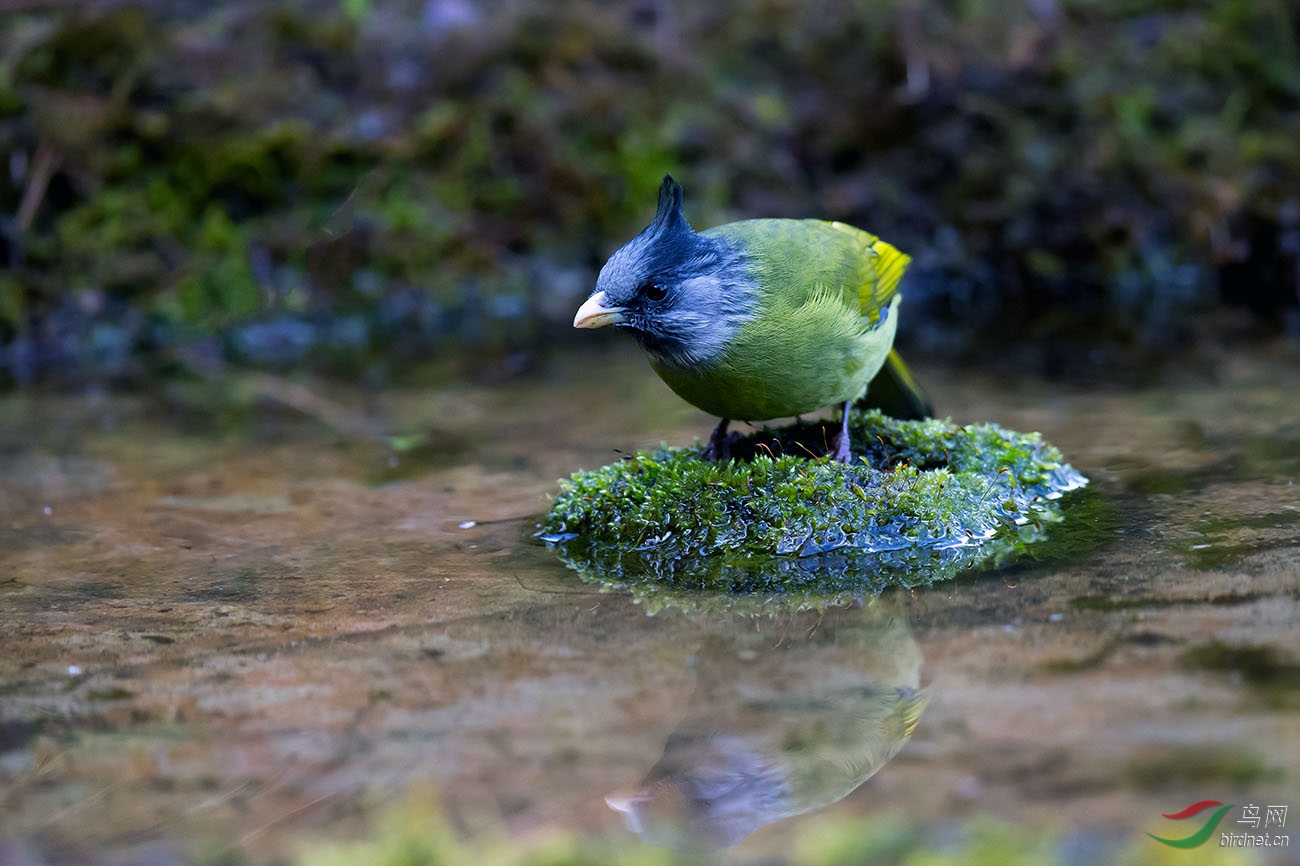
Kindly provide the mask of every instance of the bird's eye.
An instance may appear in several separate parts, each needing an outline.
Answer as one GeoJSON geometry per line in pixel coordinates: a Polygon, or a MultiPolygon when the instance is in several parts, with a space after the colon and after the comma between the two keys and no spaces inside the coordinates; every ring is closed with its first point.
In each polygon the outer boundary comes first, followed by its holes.
{"type": "Polygon", "coordinates": [[[643,290],[646,297],[651,301],[662,301],[666,296],[667,290],[664,285],[657,283],[646,284],[643,290]]]}

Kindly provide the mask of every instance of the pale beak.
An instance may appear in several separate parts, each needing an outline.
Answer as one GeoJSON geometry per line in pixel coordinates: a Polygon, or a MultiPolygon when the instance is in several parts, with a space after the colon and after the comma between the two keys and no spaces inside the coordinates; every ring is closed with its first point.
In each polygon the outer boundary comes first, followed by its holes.
{"type": "Polygon", "coordinates": [[[575,328],[596,328],[619,323],[625,321],[625,309],[618,307],[606,307],[607,298],[604,292],[598,292],[586,300],[577,311],[573,323],[575,328]]]}
{"type": "Polygon", "coordinates": [[[632,814],[635,810],[635,805],[638,799],[633,796],[622,796],[610,795],[605,798],[606,804],[614,811],[624,814],[632,814]]]}
{"type": "Polygon", "coordinates": [[[606,804],[613,810],[623,815],[625,824],[632,833],[642,833],[642,823],[636,807],[646,799],[636,795],[624,796],[612,795],[605,798],[606,804]]]}

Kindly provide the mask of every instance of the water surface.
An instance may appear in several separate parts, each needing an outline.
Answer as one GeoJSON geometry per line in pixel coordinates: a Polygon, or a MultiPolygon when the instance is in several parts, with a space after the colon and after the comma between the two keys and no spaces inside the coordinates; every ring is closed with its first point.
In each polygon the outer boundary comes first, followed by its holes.
{"type": "MultiPolygon", "coordinates": [[[[0,405],[0,854],[14,862],[109,863],[236,859],[262,863],[291,858],[305,840],[353,839],[414,783],[434,782],[455,814],[493,814],[514,834],[549,825],[677,844],[685,837],[728,845],[741,863],[784,848],[805,814],[874,815],[945,829],[980,813],[1075,840],[1078,863],[1170,826],[1159,817],[1198,799],[1300,805],[1300,486],[1300,366],[1293,357],[1259,351],[1140,390],[1009,382],[966,372],[922,368],[940,410],[960,422],[988,420],[1045,434],[1093,484],[1066,499],[1066,525],[1027,559],[929,588],[813,611],[734,609],[706,602],[654,613],[625,593],[583,583],[530,535],[557,477],[663,441],[684,445],[712,423],[675,399],[631,352],[557,359],[523,381],[369,394],[348,387],[247,376],[205,385],[171,384],[134,396],[11,394],[0,405]],[[711,814],[690,797],[709,790],[728,805],[711,814]],[[397,453],[388,434],[424,439],[425,445],[397,453]]],[[[1295,849],[1269,856],[1297,863],[1295,849]]]]}

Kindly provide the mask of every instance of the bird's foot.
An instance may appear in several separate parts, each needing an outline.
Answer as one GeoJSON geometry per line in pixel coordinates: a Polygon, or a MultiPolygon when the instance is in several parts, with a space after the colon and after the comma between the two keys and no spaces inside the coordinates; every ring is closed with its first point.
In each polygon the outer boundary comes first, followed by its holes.
{"type": "Polygon", "coordinates": [[[851,439],[849,428],[851,402],[845,402],[843,406],[840,429],[833,435],[830,445],[830,455],[835,462],[846,465],[851,464],[853,460],[851,450],[851,439]]]}
{"type": "Polygon", "coordinates": [[[832,440],[829,455],[835,462],[847,465],[854,462],[851,450],[850,438],[846,431],[835,434],[832,440]]]}
{"type": "Polygon", "coordinates": [[[728,419],[723,419],[717,426],[711,436],[708,444],[700,456],[702,460],[713,462],[729,462],[731,458],[731,443],[740,436],[737,433],[727,433],[728,419]]]}
{"type": "Polygon", "coordinates": [[[700,455],[700,459],[711,462],[730,462],[732,458],[731,451],[731,446],[733,442],[741,438],[739,433],[733,432],[718,438],[712,438],[700,455]]]}

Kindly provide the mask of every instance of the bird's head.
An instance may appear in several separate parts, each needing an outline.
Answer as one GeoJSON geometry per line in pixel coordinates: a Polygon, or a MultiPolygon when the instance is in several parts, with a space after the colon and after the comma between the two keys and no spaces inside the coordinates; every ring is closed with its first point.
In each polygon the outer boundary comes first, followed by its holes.
{"type": "Polygon", "coordinates": [[[683,197],[682,187],[666,175],[660,189],[654,222],[612,255],[600,272],[595,291],[576,313],[574,327],[591,328],[613,325],[628,329],[653,358],[671,366],[688,367],[717,360],[739,327],[752,315],[754,287],[742,252],[722,240],[693,232],[682,211],[683,197]]]}

